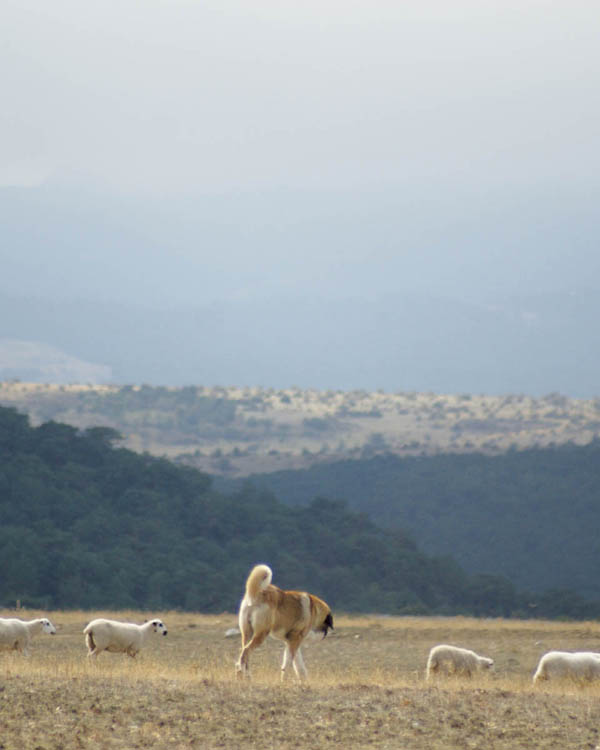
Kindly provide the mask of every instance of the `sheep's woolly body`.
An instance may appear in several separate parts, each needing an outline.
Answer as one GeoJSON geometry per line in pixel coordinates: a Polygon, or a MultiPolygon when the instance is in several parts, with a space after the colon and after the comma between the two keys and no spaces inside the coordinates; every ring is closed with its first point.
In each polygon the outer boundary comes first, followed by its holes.
{"type": "Polygon", "coordinates": [[[470,677],[477,671],[491,668],[493,665],[493,660],[487,657],[481,656],[471,650],[444,644],[440,644],[432,648],[429,654],[427,665],[426,678],[431,678],[435,673],[444,672],[447,674],[460,675],[470,677]]]}
{"type": "Polygon", "coordinates": [[[553,651],[545,654],[541,658],[533,678],[534,683],[544,680],[555,679],[569,679],[577,681],[591,681],[600,678],[600,653],[592,652],[569,652],[553,651]]]}
{"type": "Polygon", "coordinates": [[[37,634],[43,632],[50,634],[54,634],[57,630],[47,618],[39,618],[28,621],[24,621],[17,618],[0,618],[0,650],[16,650],[27,655],[32,637],[37,634]]]}
{"type": "Polygon", "coordinates": [[[86,642],[88,649],[88,656],[97,656],[102,650],[114,653],[126,653],[133,658],[140,651],[150,633],[161,633],[166,636],[167,631],[162,621],[155,619],[140,625],[99,618],[89,623],[83,631],[86,637],[86,642]]]}

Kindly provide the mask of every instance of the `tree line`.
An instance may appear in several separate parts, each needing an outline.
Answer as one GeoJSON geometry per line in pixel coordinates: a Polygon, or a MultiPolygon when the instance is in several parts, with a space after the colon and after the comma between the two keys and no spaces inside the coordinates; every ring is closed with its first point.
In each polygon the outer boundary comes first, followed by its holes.
{"type": "MultiPolygon", "coordinates": [[[[511,450],[495,457],[478,453],[406,457],[382,455],[365,460],[350,460],[314,466],[308,469],[257,475],[250,479],[258,487],[274,492],[281,501],[293,507],[305,506],[318,495],[346,501],[349,509],[364,513],[380,527],[402,529],[412,537],[423,551],[434,556],[451,555],[469,574],[483,572],[506,577],[519,589],[540,593],[549,588],[570,590],[587,599],[600,600],[600,580],[596,572],[600,555],[600,439],[582,446],[568,444],[547,448],[511,450]]],[[[237,483],[216,480],[223,491],[231,491],[237,483]]]]}
{"type": "MultiPolygon", "coordinates": [[[[0,606],[13,606],[18,599],[25,605],[47,608],[110,608],[177,609],[209,612],[236,611],[248,571],[257,562],[267,562],[275,571],[275,582],[285,588],[307,589],[323,597],[338,611],[420,614],[456,614],[531,616],[530,594],[519,592],[505,576],[468,574],[449,556],[427,556],[404,531],[382,529],[363,513],[352,511],[342,501],[317,497],[307,504],[291,507],[279,501],[274,493],[248,483],[230,492],[216,491],[210,476],[193,469],[117,447],[118,434],[108,427],[83,430],[52,421],[32,428],[26,416],[13,409],[0,409],[0,606]]],[[[549,592],[537,600],[535,616],[591,617],[600,614],[600,606],[569,592],[549,592]]]]}

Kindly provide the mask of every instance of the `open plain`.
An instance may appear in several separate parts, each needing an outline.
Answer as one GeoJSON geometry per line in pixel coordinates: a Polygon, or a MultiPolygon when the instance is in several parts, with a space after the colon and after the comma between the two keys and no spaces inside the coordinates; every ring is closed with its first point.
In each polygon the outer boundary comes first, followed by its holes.
{"type": "MultiPolygon", "coordinates": [[[[235,614],[210,615],[175,612],[151,613],[47,612],[58,629],[56,635],[35,637],[29,657],[7,652],[0,653],[0,749],[5,750],[71,750],[77,748],[319,748],[366,747],[438,750],[453,748],[562,748],[600,748],[600,685],[552,684],[533,688],[531,678],[540,655],[549,650],[600,650],[600,624],[588,622],[570,623],[486,619],[359,616],[335,616],[335,631],[325,639],[310,638],[303,649],[310,679],[300,686],[291,674],[282,685],[278,677],[283,645],[271,638],[251,656],[252,681],[239,681],[233,667],[239,650],[239,637],[225,637],[225,630],[236,626],[235,614]],[[102,653],[95,662],[87,658],[82,629],[97,614],[141,623],[150,614],[163,617],[170,634],[152,639],[135,660],[120,654],[102,653]],[[496,660],[494,671],[467,680],[447,679],[428,685],[423,676],[429,647],[442,642],[469,647],[496,660]]],[[[21,610],[18,615],[27,620],[40,613],[21,610]]],[[[15,616],[5,609],[0,616],[15,616]]]]}

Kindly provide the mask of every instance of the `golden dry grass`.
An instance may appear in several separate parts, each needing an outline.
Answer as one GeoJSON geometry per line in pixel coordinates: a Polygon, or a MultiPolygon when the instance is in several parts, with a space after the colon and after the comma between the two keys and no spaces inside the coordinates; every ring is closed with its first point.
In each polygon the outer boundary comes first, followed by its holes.
{"type": "MultiPolygon", "coordinates": [[[[78,748],[290,748],[367,747],[439,750],[451,748],[600,748],[600,685],[549,684],[541,689],[532,687],[531,677],[541,653],[557,648],[568,650],[600,650],[600,624],[588,623],[365,616],[336,616],[336,630],[324,640],[310,639],[303,650],[309,673],[309,683],[301,687],[292,676],[281,686],[278,675],[283,646],[271,639],[251,656],[252,681],[237,681],[233,670],[239,647],[239,638],[224,638],[224,632],[236,624],[235,614],[211,616],[190,613],[158,612],[169,628],[169,636],[152,641],[135,660],[118,654],[102,654],[95,664],[87,659],[82,628],[95,615],[142,622],[143,613],[47,612],[59,630],[55,636],[40,635],[33,641],[30,658],[6,652],[0,654],[0,749],[67,750],[78,748]],[[426,684],[423,675],[429,647],[441,641],[466,646],[495,659],[495,671],[467,681],[455,679],[426,684]]],[[[19,616],[28,619],[40,613],[20,611],[19,616]]]]}

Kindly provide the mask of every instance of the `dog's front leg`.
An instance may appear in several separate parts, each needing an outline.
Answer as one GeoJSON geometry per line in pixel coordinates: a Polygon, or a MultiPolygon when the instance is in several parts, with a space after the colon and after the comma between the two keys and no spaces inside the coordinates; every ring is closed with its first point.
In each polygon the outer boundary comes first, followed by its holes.
{"type": "Polygon", "coordinates": [[[287,641],[284,653],[281,676],[283,681],[286,668],[291,661],[297,678],[302,681],[307,677],[307,672],[303,660],[300,649],[301,638],[294,638],[287,641]]]}
{"type": "Polygon", "coordinates": [[[294,670],[299,680],[302,681],[306,680],[307,676],[307,671],[303,659],[300,647],[298,647],[293,660],[293,664],[294,670]]]}
{"type": "Polygon", "coordinates": [[[285,671],[289,664],[292,660],[292,656],[290,650],[289,644],[287,642],[285,643],[283,659],[281,667],[281,682],[283,682],[285,678],[285,671]]]}

